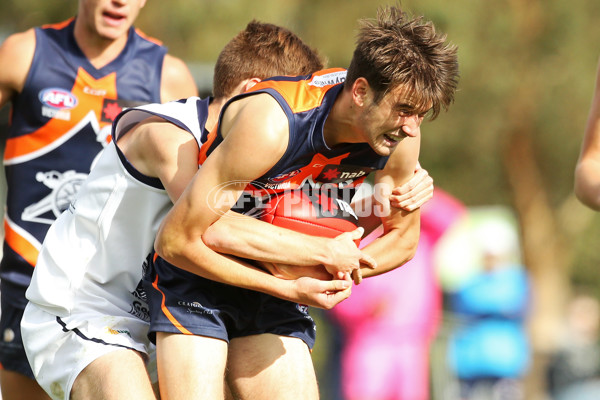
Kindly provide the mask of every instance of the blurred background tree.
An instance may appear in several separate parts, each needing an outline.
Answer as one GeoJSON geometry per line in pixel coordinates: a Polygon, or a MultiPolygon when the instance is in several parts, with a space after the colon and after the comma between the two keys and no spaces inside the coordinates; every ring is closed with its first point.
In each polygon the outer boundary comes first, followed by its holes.
{"type": "MultiPolygon", "coordinates": [[[[404,0],[401,5],[413,14],[433,20],[459,48],[461,75],[460,89],[450,112],[423,126],[422,163],[435,179],[435,183],[469,205],[506,205],[512,207],[519,217],[525,263],[532,274],[535,294],[530,325],[536,357],[530,385],[531,393],[539,393],[545,356],[553,349],[567,296],[572,290],[584,289],[600,297],[598,238],[600,234],[600,215],[587,210],[575,200],[572,193],[574,168],[591,99],[600,45],[600,3],[596,0],[579,0],[575,3],[558,0],[514,0],[482,1],[404,0]]],[[[347,66],[351,57],[358,18],[375,16],[378,5],[391,3],[379,0],[289,0],[284,3],[278,0],[183,0],[155,1],[149,0],[136,25],[147,34],[162,39],[173,54],[184,59],[192,68],[201,91],[210,92],[212,64],[223,45],[252,19],[284,25],[294,31],[329,60],[329,66],[347,66]]],[[[60,21],[72,15],[76,9],[75,0],[3,0],[0,16],[0,37],[40,24],[60,21]]]]}

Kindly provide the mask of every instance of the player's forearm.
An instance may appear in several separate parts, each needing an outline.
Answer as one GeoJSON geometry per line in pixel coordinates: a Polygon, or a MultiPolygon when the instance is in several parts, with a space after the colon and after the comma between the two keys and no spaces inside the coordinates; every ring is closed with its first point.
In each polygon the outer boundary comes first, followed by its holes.
{"type": "Polygon", "coordinates": [[[331,239],[319,238],[275,226],[265,222],[237,214],[229,217],[229,214],[215,222],[203,235],[202,239],[206,245],[214,251],[260,261],[299,266],[312,266],[320,264],[332,264],[332,253],[331,248],[336,245],[331,239]]]}
{"type": "Polygon", "coordinates": [[[191,273],[219,282],[265,293],[287,300],[294,301],[298,300],[293,294],[289,282],[274,277],[238,259],[217,253],[204,245],[201,240],[188,240],[186,246],[178,246],[176,239],[170,243],[162,247],[165,241],[157,242],[156,248],[159,255],[172,264],[191,273]]]}
{"type": "Polygon", "coordinates": [[[211,250],[203,244],[197,245],[189,243],[185,250],[169,254],[165,259],[178,267],[202,277],[230,285],[260,292],[289,301],[325,309],[330,309],[349,296],[351,288],[350,282],[339,280],[320,280],[305,277],[293,280],[279,279],[234,257],[222,255],[211,250]]]}
{"type": "Polygon", "coordinates": [[[378,275],[390,271],[403,265],[414,257],[417,249],[420,234],[419,211],[413,211],[409,217],[412,220],[406,225],[389,229],[385,231],[383,235],[376,239],[363,249],[364,252],[372,256],[377,262],[377,269],[361,268],[363,278],[378,275]]]}

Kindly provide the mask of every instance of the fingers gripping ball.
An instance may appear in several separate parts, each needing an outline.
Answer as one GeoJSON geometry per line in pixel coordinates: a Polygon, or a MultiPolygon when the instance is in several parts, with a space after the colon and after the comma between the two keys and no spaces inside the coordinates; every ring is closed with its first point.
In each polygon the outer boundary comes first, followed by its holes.
{"type": "MultiPolygon", "coordinates": [[[[275,196],[267,203],[261,219],[274,225],[310,235],[332,238],[344,233],[355,230],[358,226],[358,219],[351,207],[348,203],[335,197],[330,193],[324,192],[301,190],[291,190],[275,196]]],[[[355,244],[359,245],[361,239],[357,239],[355,244]]]]}

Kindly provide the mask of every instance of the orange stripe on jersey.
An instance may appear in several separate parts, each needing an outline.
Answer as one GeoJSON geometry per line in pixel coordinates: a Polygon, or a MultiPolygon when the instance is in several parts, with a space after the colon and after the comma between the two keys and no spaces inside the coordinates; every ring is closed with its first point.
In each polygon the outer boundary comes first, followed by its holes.
{"type": "Polygon", "coordinates": [[[205,161],[207,158],[207,152],[210,147],[215,140],[217,136],[218,124],[217,125],[207,136],[207,140],[206,141],[202,146],[199,152],[198,159],[198,165],[202,165],[205,161]]]}
{"type": "Polygon", "coordinates": [[[251,92],[267,88],[272,88],[277,90],[282,96],[288,104],[294,113],[299,113],[307,111],[320,105],[328,87],[333,85],[315,85],[311,84],[312,80],[316,76],[320,76],[345,71],[344,69],[338,68],[333,68],[320,71],[308,80],[299,81],[289,80],[276,80],[259,82],[248,91],[251,92]]]}
{"type": "Polygon", "coordinates": [[[5,218],[4,222],[5,238],[6,243],[18,254],[26,260],[32,267],[36,264],[39,253],[38,249],[22,236],[10,227],[10,226],[5,218]]]}
{"type": "MultiPolygon", "coordinates": [[[[5,160],[22,156],[35,152],[49,145],[61,137],[83,119],[91,110],[95,113],[97,121],[101,121],[101,117],[104,98],[109,99],[117,99],[116,76],[114,72],[102,78],[97,80],[87,73],[83,68],[79,68],[75,82],[71,92],[77,99],[78,103],[74,108],[65,111],[70,113],[70,119],[66,120],[54,118],[37,130],[26,135],[7,139],[5,153],[5,160]],[[87,93],[103,93],[104,96],[91,95],[87,93]]],[[[109,124],[108,122],[99,122],[100,128],[109,124]]]]}
{"type": "MultiPolygon", "coordinates": [[[[192,335],[192,333],[184,327],[179,322],[169,311],[165,304],[165,296],[163,292],[158,288],[158,275],[152,284],[155,289],[161,293],[162,297],[161,305],[161,309],[165,315],[171,322],[176,328],[184,334],[192,335]]],[[[154,258],[156,259],[156,254],[154,258]]]]}
{"type": "Polygon", "coordinates": [[[151,37],[147,35],[139,29],[135,28],[135,32],[140,36],[147,40],[160,46],[163,42],[157,38],[151,37]]]}
{"type": "Polygon", "coordinates": [[[69,24],[74,20],[74,17],[71,17],[65,21],[57,23],[53,23],[47,24],[42,25],[41,28],[45,29],[50,28],[54,29],[59,30],[63,28],[69,24]]]}

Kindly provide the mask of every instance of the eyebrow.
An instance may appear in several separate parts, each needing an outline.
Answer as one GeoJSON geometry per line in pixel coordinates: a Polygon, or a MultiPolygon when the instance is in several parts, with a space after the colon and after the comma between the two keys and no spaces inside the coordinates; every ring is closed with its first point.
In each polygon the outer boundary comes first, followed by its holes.
{"type": "Polygon", "coordinates": [[[405,109],[416,114],[420,114],[427,113],[432,107],[425,108],[425,106],[420,107],[414,104],[408,103],[399,103],[394,106],[395,109],[405,109]]]}

